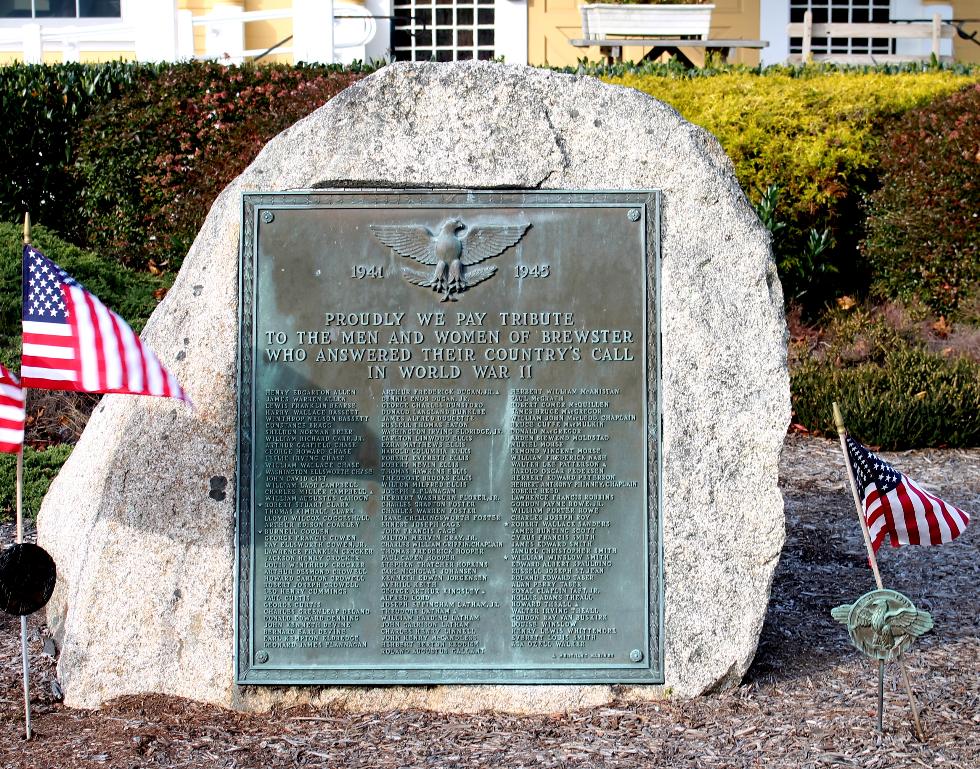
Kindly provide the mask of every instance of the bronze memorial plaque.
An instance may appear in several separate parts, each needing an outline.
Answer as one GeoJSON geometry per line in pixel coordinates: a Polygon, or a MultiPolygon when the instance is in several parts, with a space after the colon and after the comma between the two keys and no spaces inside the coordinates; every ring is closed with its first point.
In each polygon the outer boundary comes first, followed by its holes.
{"type": "Polygon", "coordinates": [[[663,682],[658,299],[659,199],[657,191],[612,192],[319,190],[306,192],[245,194],[242,204],[236,677],[241,684],[663,682]]]}

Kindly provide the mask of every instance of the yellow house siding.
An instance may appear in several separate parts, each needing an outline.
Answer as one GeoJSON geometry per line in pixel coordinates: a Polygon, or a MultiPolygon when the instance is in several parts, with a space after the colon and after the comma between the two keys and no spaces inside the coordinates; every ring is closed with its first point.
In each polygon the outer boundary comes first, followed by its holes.
{"type": "MultiPolygon", "coordinates": [[[[582,38],[581,17],[579,9],[580,0],[528,0],[528,63],[532,65],[573,66],[583,57],[593,61],[601,59],[598,47],[576,48],[569,41],[582,38]]],[[[624,59],[640,59],[650,49],[638,47],[627,47],[624,51],[624,59]]]]}
{"type": "MultiPolygon", "coordinates": [[[[130,50],[108,51],[90,51],[80,50],[78,59],[81,64],[95,64],[113,61],[135,61],[135,52],[130,50]]],[[[19,52],[0,52],[0,66],[23,63],[23,55],[19,52]]],[[[48,51],[43,53],[43,64],[54,65],[63,63],[64,59],[62,52],[48,51]]]]}
{"type": "MultiPolygon", "coordinates": [[[[980,63],[980,46],[975,42],[957,37],[953,41],[954,57],[957,61],[972,63],[980,63]]],[[[980,19],[980,0],[959,0],[953,3],[953,19],[980,19]]],[[[964,25],[964,29],[967,34],[977,33],[978,41],[980,41],[980,22],[975,21],[964,25]]]]}
{"type": "MultiPolygon", "coordinates": [[[[279,20],[248,22],[244,28],[244,49],[249,50],[263,50],[269,48],[292,34],[292,23],[289,18],[279,20]]],[[[219,10],[221,6],[236,6],[246,11],[253,11],[291,9],[293,0],[178,0],[178,9],[190,10],[196,17],[219,10]]],[[[197,24],[194,29],[194,45],[196,55],[206,55],[206,28],[197,24]]],[[[279,61],[292,62],[291,55],[269,55],[262,61],[269,62],[279,61]]]]}
{"type": "MultiPolygon", "coordinates": [[[[292,34],[292,21],[288,19],[279,19],[270,21],[250,22],[245,25],[245,50],[267,49],[288,37],[292,34]]],[[[250,11],[292,9],[292,0],[244,0],[244,10],[250,11]]],[[[266,62],[292,62],[292,54],[270,54],[261,61],[266,62]]],[[[291,47],[292,41],[285,43],[283,47],[291,47]]]]}
{"type": "Polygon", "coordinates": [[[113,61],[124,61],[131,62],[136,60],[135,52],[131,50],[127,51],[120,50],[116,51],[79,51],[79,62],[86,64],[94,64],[113,61]]]}
{"type": "Polygon", "coordinates": [[[561,66],[574,65],[579,57],[586,56],[594,61],[599,58],[598,48],[579,49],[570,45],[569,41],[581,37],[581,23],[577,0],[528,0],[528,63],[534,65],[544,65],[561,66]]]}
{"type": "MultiPolygon", "coordinates": [[[[215,6],[233,6],[242,7],[242,0],[177,0],[177,10],[190,10],[194,16],[205,15],[215,10],[215,6]]],[[[206,31],[204,26],[194,25],[194,49],[196,55],[204,55],[206,50],[206,31]]]]}
{"type": "MultiPolygon", "coordinates": [[[[718,39],[739,39],[754,40],[760,38],[759,24],[760,10],[760,0],[716,0],[711,23],[710,37],[718,39]]],[[[738,49],[733,54],[731,60],[743,64],[756,65],[760,62],[758,50],[738,49]]]]}
{"type": "MultiPolygon", "coordinates": [[[[600,57],[598,47],[575,48],[569,42],[582,37],[579,0],[528,0],[528,59],[530,64],[558,66],[571,66],[584,56],[594,61],[600,57]]],[[[714,38],[759,39],[760,0],[715,0],[710,36],[714,38]]],[[[759,60],[758,52],[741,50],[733,57],[734,61],[756,65],[759,60]]],[[[627,47],[623,51],[625,60],[640,60],[651,48],[627,47]]],[[[697,49],[688,49],[692,60],[701,57],[697,49]]]]}

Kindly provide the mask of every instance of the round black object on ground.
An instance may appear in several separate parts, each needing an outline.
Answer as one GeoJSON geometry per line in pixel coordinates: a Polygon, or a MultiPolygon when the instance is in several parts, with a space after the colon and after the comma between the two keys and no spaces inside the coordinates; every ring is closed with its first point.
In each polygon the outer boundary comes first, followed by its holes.
{"type": "Polygon", "coordinates": [[[47,603],[52,595],[56,580],[56,566],[50,555],[40,546],[29,543],[13,544],[0,552],[0,610],[13,615],[27,615],[37,611],[47,603]]]}

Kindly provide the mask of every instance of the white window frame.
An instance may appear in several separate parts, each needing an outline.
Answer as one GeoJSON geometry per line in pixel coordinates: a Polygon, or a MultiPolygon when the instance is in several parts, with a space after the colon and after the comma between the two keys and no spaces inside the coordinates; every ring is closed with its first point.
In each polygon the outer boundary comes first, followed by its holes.
{"type": "MultiPolygon", "coordinates": [[[[868,22],[887,23],[894,17],[891,7],[892,3],[887,0],[789,0],[790,18],[791,24],[794,7],[799,10],[825,10],[827,14],[826,23],[837,23],[868,22]],[[855,11],[866,12],[868,18],[859,20],[854,18],[855,11]],[[886,18],[873,18],[874,11],[879,11],[886,18]],[[847,18],[834,18],[835,12],[842,13],[847,18]]],[[[812,40],[813,54],[846,56],[855,55],[892,55],[894,44],[893,39],[887,39],[876,45],[869,38],[862,43],[857,43],[863,38],[836,38],[834,43],[828,45],[829,39],[812,40]]],[[[790,41],[790,53],[800,54],[801,49],[793,51],[790,41]]],[[[815,18],[814,23],[824,23],[823,19],[815,18]]],[[[798,20],[802,23],[802,15],[798,20]]]]}
{"type": "MultiPolygon", "coordinates": [[[[78,17],[0,18],[0,53],[20,54],[26,63],[40,63],[52,55],[59,56],[66,62],[78,61],[82,50],[88,53],[111,52],[132,52],[139,61],[175,61],[182,50],[177,21],[181,14],[189,15],[191,11],[175,11],[175,0],[120,0],[120,17],[78,17]]],[[[193,45],[191,41],[182,41],[185,47],[193,45]]]]}
{"type": "Polygon", "coordinates": [[[79,22],[86,23],[105,23],[110,20],[123,18],[125,11],[126,0],[120,0],[120,12],[118,16],[80,16],[80,6],[81,0],[75,0],[75,16],[37,16],[37,6],[38,0],[29,0],[31,7],[31,15],[20,17],[0,17],[0,22],[22,24],[28,23],[55,24],[60,25],[79,22]]]}
{"type": "MultiPolygon", "coordinates": [[[[438,5],[432,0],[395,0],[392,10],[407,8],[414,13],[418,10],[432,10],[431,24],[408,27],[408,32],[431,31],[433,36],[430,45],[416,45],[413,37],[409,48],[394,49],[394,40],[392,36],[392,56],[415,59],[416,51],[451,52],[453,61],[458,60],[458,52],[466,52],[471,54],[470,60],[478,60],[481,49],[491,58],[502,59],[508,63],[527,64],[527,0],[494,0],[480,5],[476,0],[457,0],[451,4],[438,5]],[[436,44],[435,13],[440,10],[451,10],[454,15],[452,25],[440,26],[440,30],[451,29],[454,34],[452,44],[436,44]],[[455,13],[460,4],[465,9],[473,8],[473,23],[456,26],[455,13]],[[456,29],[473,29],[474,37],[472,45],[458,46],[455,35],[456,29]],[[494,40],[492,47],[479,44],[478,36],[481,30],[493,30],[494,40]],[[493,11],[493,22],[480,23],[478,14],[482,10],[493,11]]],[[[392,33],[396,26],[392,21],[392,33]]]]}

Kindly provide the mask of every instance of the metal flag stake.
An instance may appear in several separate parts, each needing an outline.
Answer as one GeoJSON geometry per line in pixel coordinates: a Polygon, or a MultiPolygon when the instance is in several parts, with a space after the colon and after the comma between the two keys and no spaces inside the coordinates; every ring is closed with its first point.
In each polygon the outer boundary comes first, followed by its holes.
{"type": "Polygon", "coordinates": [[[903,654],[911,645],[915,637],[933,628],[933,621],[928,612],[917,610],[910,599],[898,592],[884,589],[847,446],[847,433],[838,404],[834,401],[832,405],[835,425],[838,432],[847,473],[870,564],[878,589],[862,596],[854,603],[836,607],[831,612],[834,619],[847,625],[852,642],[860,650],[879,662],[878,730],[883,732],[884,662],[895,658],[899,662],[908,695],[917,736],[925,743],[926,738],[920,722],[917,704],[908,674],[903,654]]]}
{"type": "MultiPolygon", "coordinates": [[[[885,661],[898,660],[904,666],[903,656],[918,636],[933,628],[933,620],[929,613],[916,608],[910,599],[894,590],[877,589],[863,595],[853,603],[836,607],[830,612],[834,619],[846,625],[853,645],[865,654],[878,662],[878,732],[883,731],[884,666],[885,661]]],[[[919,730],[917,709],[913,697],[913,713],[919,730]]]]}
{"type": "MultiPolygon", "coordinates": [[[[24,427],[26,420],[26,391],[17,376],[0,364],[0,396],[6,409],[16,409],[20,420],[11,420],[8,415],[4,421],[6,433],[17,433],[12,436],[6,434],[0,444],[0,451],[16,454],[16,543],[0,551],[0,611],[20,617],[24,704],[25,712],[25,736],[29,741],[32,737],[32,722],[30,698],[30,663],[28,651],[27,616],[43,608],[52,596],[57,577],[56,565],[50,555],[40,545],[24,542],[23,494],[24,478],[24,427]],[[8,425],[19,423],[18,429],[14,430],[8,425]]],[[[25,214],[24,229],[25,253],[30,245],[30,217],[25,214]]]]}
{"type": "MultiPolygon", "coordinates": [[[[27,638],[27,616],[23,613],[20,618],[21,622],[21,641],[25,718],[25,738],[29,741],[32,737],[32,728],[29,683],[30,685],[30,667],[27,638]]],[[[22,442],[16,461],[16,506],[17,544],[23,544],[23,513],[22,509],[23,487],[24,447],[22,442]]],[[[29,213],[25,213],[23,236],[24,245],[29,245],[31,238],[31,226],[29,213]]],[[[27,390],[23,391],[25,410],[26,411],[27,390]]]]}

